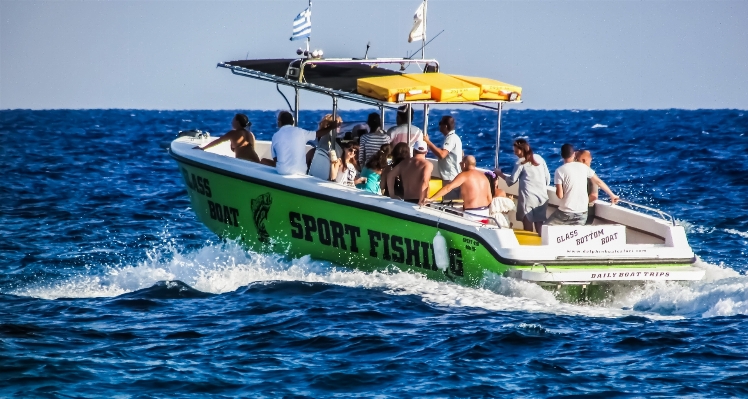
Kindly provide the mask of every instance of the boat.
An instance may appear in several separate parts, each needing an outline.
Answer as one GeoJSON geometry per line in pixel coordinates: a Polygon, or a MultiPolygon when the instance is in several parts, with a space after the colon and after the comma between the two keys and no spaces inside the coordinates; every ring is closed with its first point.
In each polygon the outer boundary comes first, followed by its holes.
{"type": "MultiPolygon", "coordinates": [[[[253,251],[279,253],[292,257],[308,256],[365,271],[379,270],[393,266],[405,271],[420,273],[430,278],[478,287],[490,274],[532,282],[572,296],[605,297],[619,287],[650,281],[679,281],[700,280],[705,271],[695,266],[696,257],[688,242],[685,229],[671,215],[656,209],[623,200],[616,205],[598,199],[594,204],[595,219],[590,226],[545,226],[543,236],[516,229],[522,225],[511,211],[507,217],[515,228],[501,228],[497,221],[467,218],[457,203],[437,202],[421,206],[362,191],[310,176],[277,174],[275,168],[234,158],[228,142],[202,152],[195,150],[196,145],[204,146],[214,139],[208,133],[184,133],[170,143],[169,151],[182,173],[194,212],[201,222],[220,237],[237,240],[253,251]],[[446,240],[446,249],[434,244],[437,233],[446,240]]],[[[246,60],[222,62],[217,65],[235,75],[290,87],[295,91],[295,106],[292,110],[298,122],[299,98],[304,91],[327,95],[332,99],[332,114],[337,115],[339,99],[375,107],[383,114],[404,104],[424,108],[424,131],[428,130],[429,107],[469,104],[495,110],[497,129],[494,161],[498,168],[502,109],[506,105],[521,101],[521,88],[492,80],[443,74],[436,59],[381,58],[373,59],[329,59],[303,55],[295,58],[246,60]],[[491,92],[459,98],[448,93],[456,79],[478,92],[489,86],[491,92]],[[424,84],[432,89],[431,95],[423,96],[423,89],[410,89],[405,67],[415,66],[421,75],[411,85],[424,84]],[[379,93],[361,82],[380,82],[379,93]],[[442,85],[439,100],[433,94],[437,85],[442,85]]],[[[257,141],[256,150],[261,158],[270,158],[270,141],[257,141]]],[[[549,214],[558,207],[559,201],[553,187],[548,187],[549,214]]],[[[508,188],[502,181],[503,187],[510,197],[517,195],[517,185],[508,188]]],[[[435,166],[432,177],[437,189],[441,178],[435,166]]]]}

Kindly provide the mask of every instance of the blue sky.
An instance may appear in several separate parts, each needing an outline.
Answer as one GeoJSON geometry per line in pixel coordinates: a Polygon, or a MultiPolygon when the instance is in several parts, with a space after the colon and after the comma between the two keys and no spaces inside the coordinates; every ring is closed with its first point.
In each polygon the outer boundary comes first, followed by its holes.
{"type": "MultiPolygon", "coordinates": [[[[428,31],[431,36],[444,29],[444,33],[427,48],[427,56],[439,59],[444,72],[489,77],[523,86],[524,103],[513,108],[558,109],[748,108],[748,1],[463,1],[429,0],[428,31]]],[[[282,58],[295,56],[295,50],[302,42],[289,42],[292,18],[306,7],[306,1],[97,1],[24,2],[1,0],[0,5],[0,109],[21,108],[254,109],[286,108],[273,85],[231,75],[230,71],[214,68],[217,62],[246,58],[282,58]]],[[[371,41],[370,57],[404,56],[419,45],[406,43],[413,13],[421,1],[350,1],[314,0],[312,47],[323,49],[328,57],[362,57],[367,42],[371,41]]],[[[331,101],[324,97],[310,94],[302,98],[303,109],[329,109],[331,101]]]]}

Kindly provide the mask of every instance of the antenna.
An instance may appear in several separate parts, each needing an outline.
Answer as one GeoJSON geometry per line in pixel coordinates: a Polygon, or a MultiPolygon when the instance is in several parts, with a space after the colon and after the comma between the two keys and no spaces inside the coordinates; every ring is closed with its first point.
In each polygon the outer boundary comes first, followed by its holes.
{"type": "Polygon", "coordinates": [[[422,46],[419,50],[415,52],[410,56],[405,59],[410,59],[414,56],[420,51],[421,51],[423,55],[423,49],[430,43],[445,31],[446,30],[443,30],[441,31],[422,46]]]}
{"type": "Polygon", "coordinates": [[[368,53],[371,43],[372,42],[368,41],[366,46],[366,50],[365,54],[364,59],[368,59],[368,53]]]}

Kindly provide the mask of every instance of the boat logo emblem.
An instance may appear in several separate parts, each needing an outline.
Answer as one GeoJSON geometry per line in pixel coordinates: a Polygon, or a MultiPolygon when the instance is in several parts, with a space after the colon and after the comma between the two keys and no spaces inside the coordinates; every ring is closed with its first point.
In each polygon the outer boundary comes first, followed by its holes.
{"type": "Polygon", "coordinates": [[[269,210],[272,203],[272,197],[270,193],[265,193],[256,198],[251,200],[251,207],[253,215],[253,220],[258,233],[258,241],[265,243],[269,241],[269,234],[266,228],[266,223],[269,210]]]}

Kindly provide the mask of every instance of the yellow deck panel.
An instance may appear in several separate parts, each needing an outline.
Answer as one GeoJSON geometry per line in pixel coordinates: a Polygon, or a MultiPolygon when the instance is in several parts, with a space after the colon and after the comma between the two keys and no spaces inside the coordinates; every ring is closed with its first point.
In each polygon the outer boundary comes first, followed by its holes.
{"type": "Polygon", "coordinates": [[[402,76],[430,85],[432,93],[431,98],[436,101],[443,102],[465,102],[478,101],[480,98],[480,88],[477,86],[443,73],[421,73],[417,74],[406,74],[402,76]]]}
{"type": "Polygon", "coordinates": [[[541,239],[540,235],[536,233],[523,230],[514,230],[514,233],[520,245],[537,246],[541,246],[541,239]]]}
{"type": "Polygon", "coordinates": [[[487,78],[456,75],[450,75],[458,79],[480,87],[480,99],[509,101],[509,96],[512,92],[516,92],[518,95],[516,101],[520,101],[521,97],[522,88],[518,86],[513,85],[487,78]]]}
{"type": "MultiPolygon", "coordinates": [[[[428,196],[430,197],[436,193],[436,192],[442,188],[442,180],[440,179],[436,179],[432,178],[429,182],[429,187],[428,196]]],[[[434,198],[435,201],[438,201],[442,199],[442,197],[438,197],[440,198],[434,198]]]]}
{"type": "Polygon", "coordinates": [[[405,93],[405,101],[426,100],[431,100],[431,86],[399,75],[393,76],[385,76],[369,78],[362,78],[357,80],[357,93],[380,100],[392,102],[396,102],[398,93],[405,93]]]}

